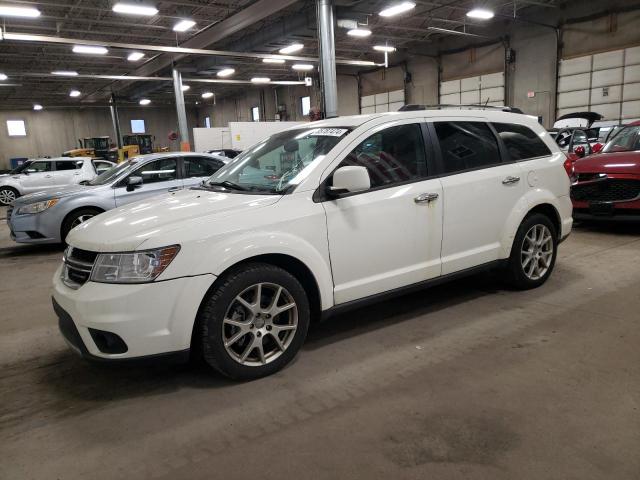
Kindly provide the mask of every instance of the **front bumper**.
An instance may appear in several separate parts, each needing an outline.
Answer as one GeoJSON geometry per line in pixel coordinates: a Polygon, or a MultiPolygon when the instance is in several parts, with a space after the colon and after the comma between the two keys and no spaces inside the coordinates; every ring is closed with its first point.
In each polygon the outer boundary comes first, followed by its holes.
{"type": "Polygon", "coordinates": [[[61,223],[55,215],[53,216],[46,211],[38,214],[18,215],[15,214],[15,209],[10,207],[7,213],[7,223],[9,227],[12,240],[21,243],[30,243],[34,244],[41,243],[60,243],[60,227],[61,223]]]}
{"type": "Polygon", "coordinates": [[[193,327],[199,306],[207,291],[215,279],[215,275],[202,275],[148,283],[128,285],[88,282],[77,289],[70,288],[63,284],[60,277],[62,266],[56,272],[53,282],[53,296],[54,308],[59,318],[60,330],[72,349],[83,356],[95,360],[121,360],[188,352],[190,346],[193,327]],[[127,345],[125,353],[106,353],[96,344],[95,331],[113,333],[127,345]]]}

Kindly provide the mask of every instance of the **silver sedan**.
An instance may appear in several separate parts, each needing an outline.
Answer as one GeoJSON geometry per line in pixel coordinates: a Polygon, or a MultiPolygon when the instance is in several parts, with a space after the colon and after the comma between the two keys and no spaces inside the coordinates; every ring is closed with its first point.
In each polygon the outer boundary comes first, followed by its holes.
{"type": "Polygon", "coordinates": [[[175,191],[197,185],[207,178],[230,160],[226,158],[204,153],[176,152],[141,155],[122,163],[103,173],[87,184],[60,189],[49,190],[23,196],[15,200],[7,213],[7,220],[13,240],[20,243],[62,243],[70,230],[88,219],[105,211],[159,194],[175,191]]]}

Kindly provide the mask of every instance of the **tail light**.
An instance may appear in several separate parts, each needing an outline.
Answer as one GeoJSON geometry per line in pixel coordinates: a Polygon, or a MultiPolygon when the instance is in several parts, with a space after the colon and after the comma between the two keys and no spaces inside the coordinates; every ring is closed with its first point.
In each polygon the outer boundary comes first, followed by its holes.
{"type": "Polygon", "coordinates": [[[603,149],[603,145],[600,143],[596,143],[592,148],[592,152],[594,153],[598,153],[603,149]]]}
{"type": "Polygon", "coordinates": [[[575,175],[574,168],[575,159],[570,156],[573,154],[567,154],[567,157],[563,164],[565,170],[568,176],[572,183],[573,183],[577,180],[577,176],[575,175]]]}

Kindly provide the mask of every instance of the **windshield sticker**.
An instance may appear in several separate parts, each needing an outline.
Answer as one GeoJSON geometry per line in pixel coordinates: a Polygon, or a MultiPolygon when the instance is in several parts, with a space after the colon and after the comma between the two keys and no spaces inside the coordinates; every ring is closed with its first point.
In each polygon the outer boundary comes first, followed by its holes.
{"type": "Polygon", "coordinates": [[[309,133],[309,136],[326,136],[339,137],[345,134],[349,130],[345,128],[319,128],[314,130],[309,133]]]}

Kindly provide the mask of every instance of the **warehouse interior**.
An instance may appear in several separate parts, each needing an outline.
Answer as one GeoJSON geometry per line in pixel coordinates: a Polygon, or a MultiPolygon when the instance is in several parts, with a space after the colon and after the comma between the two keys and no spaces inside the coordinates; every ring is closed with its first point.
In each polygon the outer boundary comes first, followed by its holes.
{"type": "MultiPolygon", "coordinates": [[[[442,0],[406,2],[389,0],[8,0],[0,2],[0,317],[0,478],[23,478],[244,478],[631,479],[640,477],[640,325],[640,141],[622,157],[609,131],[640,126],[640,3],[635,0],[442,0]],[[433,282],[427,290],[408,290],[398,297],[376,292],[380,301],[317,316],[298,355],[285,369],[252,381],[231,381],[191,355],[187,363],[144,362],[131,365],[84,361],[67,345],[51,280],[70,255],[65,239],[106,215],[133,214],[163,199],[120,207],[116,196],[114,212],[75,208],[76,222],[64,217],[55,241],[36,231],[21,241],[15,227],[22,203],[45,189],[24,191],[6,182],[10,196],[3,204],[2,184],[31,162],[74,160],[78,174],[84,157],[96,170],[83,186],[91,190],[105,173],[95,162],[98,152],[87,140],[106,139],[108,168],[116,169],[145,156],[211,155],[223,172],[235,165],[226,150],[247,158],[282,133],[321,120],[320,130],[336,129],[347,136],[370,118],[390,118],[408,107],[446,117],[447,110],[523,114],[540,127],[539,138],[560,130],[557,121],[578,112],[597,112],[597,121],[577,128],[600,127],[600,136],[577,147],[552,143],[562,161],[571,160],[566,196],[585,174],[590,182],[617,177],[631,192],[618,219],[619,199],[583,200],[573,194],[572,235],[559,235],[554,275],[538,289],[518,291],[506,286],[496,270],[471,271],[449,283],[433,282]],[[606,168],[627,168],[620,175],[578,169],[596,156],[606,168]],[[149,137],[148,151],[126,138],[149,137]]],[[[329,266],[382,245],[368,261],[374,265],[410,244],[400,216],[381,203],[371,217],[380,230],[349,216],[340,241],[361,241],[340,258],[329,250],[329,266]]],[[[237,229],[238,250],[247,234],[263,233],[244,246],[268,260],[272,252],[254,247],[287,222],[274,213],[274,226],[264,227],[269,213],[251,216],[252,225],[227,227],[234,213],[202,218],[197,226],[167,228],[164,220],[140,235],[222,228],[237,229]]],[[[176,207],[166,199],[162,208],[174,222],[192,218],[188,203],[176,207]],[[187,207],[182,218],[170,210],[187,207]]],[[[492,194],[472,185],[466,198],[480,205],[492,194]]],[[[96,251],[122,253],[105,239],[94,241],[96,251]]],[[[214,252],[222,259],[237,246],[230,242],[214,252]]],[[[128,307],[147,298],[140,293],[122,300],[128,307]]],[[[318,207],[324,199],[310,189],[307,201],[318,207]]],[[[523,174],[532,189],[542,189],[540,179],[523,174]]],[[[330,234],[313,226],[313,236],[331,242],[330,234]]],[[[308,243],[287,239],[293,250],[304,250],[308,243]]],[[[266,212],[268,200],[258,196],[252,201],[266,212]]],[[[45,197],[51,210],[64,195],[45,197]]],[[[451,224],[472,223],[469,212],[451,224]]],[[[107,317],[110,310],[101,302],[95,310],[107,317]]],[[[136,232],[113,236],[132,242],[136,232]]],[[[163,214],[155,210],[132,224],[163,214]]],[[[193,264],[207,263],[203,249],[193,264]]],[[[331,278],[330,287],[338,296],[338,280],[331,278]]],[[[310,295],[311,310],[323,300],[310,295]]],[[[198,319],[206,306],[198,297],[198,319]]],[[[293,274],[313,267],[292,267],[293,274]]],[[[188,251],[179,245],[173,256],[188,251]]],[[[297,205],[295,219],[305,215],[297,205]]],[[[89,301],[78,312],[92,310],[89,301]]]]}

